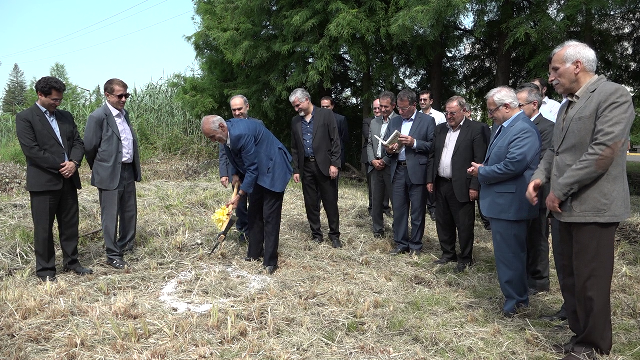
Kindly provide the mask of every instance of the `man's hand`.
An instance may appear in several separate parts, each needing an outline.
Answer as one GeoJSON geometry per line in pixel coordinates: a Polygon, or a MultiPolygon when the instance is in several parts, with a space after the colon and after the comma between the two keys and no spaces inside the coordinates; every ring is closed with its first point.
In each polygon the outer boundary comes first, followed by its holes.
{"type": "Polygon", "coordinates": [[[293,175],[293,179],[295,183],[299,183],[300,181],[300,174],[296,174],[298,173],[294,174],[293,175]]]}
{"type": "Polygon", "coordinates": [[[329,169],[329,174],[331,178],[331,179],[335,179],[338,175],[338,168],[332,165],[331,165],[329,169]]]}
{"type": "Polygon", "coordinates": [[[72,161],[66,161],[60,164],[61,168],[60,167],[59,171],[63,176],[65,178],[69,178],[73,175],[76,170],[76,166],[74,162],[72,161]]]}
{"type": "Polygon", "coordinates": [[[433,183],[427,183],[426,186],[427,190],[429,193],[433,193],[434,190],[433,183]]]}
{"type": "Polygon", "coordinates": [[[232,186],[238,186],[238,188],[241,184],[241,183],[240,179],[238,175],[232,175],[232,186]]]}
{"type": "Polygon", "coordinates": [[[236,209],[238,204],[238,202],[241,196],[239,195],[241,194],[238,194],[232,198],[226,205],[227,206],[232,206],[232,209],[236,209]]]}
{"type": "Polygon", "coordinates": [[[229,179],[228,176],[224,176],[220,178],[220,182],[223,186],[224,187],[226,188],[227,187],[229,183],[229,179]]]}
{"type": "Polygon", "coordinates": [[[546,200],[546,205],[548,210],[552,212],[556,212],[561,213],[560,204],[561,202],[559,198],[557,198],[553,192],[550,192],[546,200]]]}
{"type": "Polygon", "coordinates": [[[538,202],[538,193],[540,188],[543,182],[539,179],[533,179],[529,184],[527,188],[526,194],[526,197],[532,205],[536,205],[538,202]]]}
{"type": "Polygon", "coordinates": [[[386,164],[382,159],[377,159],[379,160],[372,160],[372,164],[376,170],[382,170],[385,168],[386,164]]]}
{"type": "Polygon", "coordinates": [[[478,190],[473,189],[469,189],[469,195],[470,201],[473,201],[478,199],[479,198],[479,194],[478,190]]]}
{"type": "Polygon", "coordinates": [[[387,153],[397,153],[398,151],[399,146],[398,143],[393,143],[395,144],[389,145],[391,146],[383,145],[384,146],[387,153]]]}
{"type": "Polygon", "coordinates": [[[478,169],[484,165],[480,164],[477,164],[479,163],[472,162],[470,167],[467,169],[467,173],[473,176],[478,176],[478,169]]]}
{"type": "Polygon", "coordinates": [[[400,135],[398,139],[398,143],[399,143],[406,146],[413,147],[415,143],[415,139],[412,137],[408,135],[400,135]]]}

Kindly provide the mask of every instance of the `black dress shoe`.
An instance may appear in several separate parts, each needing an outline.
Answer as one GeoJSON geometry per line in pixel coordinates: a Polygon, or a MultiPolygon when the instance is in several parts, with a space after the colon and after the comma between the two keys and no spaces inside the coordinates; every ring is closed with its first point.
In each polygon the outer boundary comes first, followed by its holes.
{"type": "Polygon", "coordinates": [[[247,256],[247,257],[244,258],[244,260],[249,262],[253,261],[257,261],[261,260],[259,258],[255,258],[247,256]]]}
{"type": "Polygon", "coordinates": [[[122,250],[123,253],[129,252],[133,252],[134,248],[134,242],[132,241],[128,243],[122,250]]]}
{"type": "Polygon", "coordinates": [[[561,344],[556,344],[552,345],[552,351],[556,353],[565,355],[571,353],[574,345],[574,343],[568,342],[569,343],[561,344]]]}
{"type": "Polygon", "coordinates": [[[47,281],[50,282],[57,282],[57,279],[55,275],[50,275],[52,276],[38,276],[38,277],[41,281],[46,283],[47,281]]]}
{"type": "Polygon", "coordinates": [[[323,242],[323,238],[321,237],[314,237],[313,236],[312,241],[318,244],[321,244],[323,242]]]}
{"type": "Polygon", "coordinates": [[[432,263],[439,265],[443,265],[446,264],[450,262],[454,262],[458,261],[455,259],[441,258],[436,260],[432,263]]]}
{"type": "Polygon", "coordinates": [[[432,213],[430,213],[430,218],[432,221],[436,221],[436,216],[434,212],[432,213]]]}
{"type": "Polygon", "coordinates": [[[410,249],[409,251],[409,255],[413,255],[418,256],[421,254],[421,250],[419,249],[410,249]]]}
{"type": "Polygon", "coordinates": [[[339,239],[336,239],[332,240],[332,247],[335,248],[342,248],[342,244],[340,240],[339,239]]]}
{"type": "Polygon", "coordinates": [[[408,252],[408,249],[404,248],[397,247],[390,251],[391,256],[392,255],[396,255],[406,253],[408,252]]]}
{"type": "Polygon", "coordinates": [[[455,272],[461,273],[465,271],[466,269],[470,268],[473,264],[473,262],[458,262],[456,268],[455,267],[455,272]]]}
{"type": "Polygon", "coordinates": [[[117,269],[124,269],[130,265],[125,261],[121,259],[113,258],[107,258],[107,264],[117,269]]]}
{"type": "Polygon", "coordinates": [[[541,320],[544,320],[554,322],[564,321],[567,320],[567,316],[565,311],[561,308],[559,311],[552,315],[545,315],[540,317],[541,320]]]}
{"type": "Polygon", "coordinates": [[[92,269],[83,267],[80,265],[75,266],[77,267],[69,268],[66,267],[62,270],[65,272],[73,272],[77,274],[82,276],[84,275],[93,274],[93,273],[92,269]]]}
{"type": "Polygon", "coordinates": [[[276,265],[272,265],[270,266],[265,266],[265,270],[267,274],[271,275],[272,274],[277,270],[278,266],[276,265]]]}

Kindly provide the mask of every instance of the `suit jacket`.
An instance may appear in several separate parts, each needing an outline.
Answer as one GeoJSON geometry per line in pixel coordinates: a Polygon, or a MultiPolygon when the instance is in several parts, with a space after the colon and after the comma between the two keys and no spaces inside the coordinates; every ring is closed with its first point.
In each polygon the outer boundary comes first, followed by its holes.
{"type": "MultiPolygon", "coordinates": [[[[405,153],[409,178],[412,184],[427,184],[427,171],[428,157],[433,145],[433,139],[435,128],[435,122],[434,118],[419,111],[417,111],[408,135],[412,136],[416,140],[415,149],[405,145],[405,153]]],[[[395,130],[401,131],[402,124],[403,120],[401,116],[391,118],[384,137],[385,141],[395,130]]],[[[388,154],[391,174],[391,181],[393,182],[394,175],[397,164],[399,153],[388,154]]]]}
{"type": "MultiPolygon", "coordinates": [[[[57,109],[55,114],[60,132],[61,143],[43,112],[38,106],[35,104],[16,115],[16,133],[27,163],[27,191],[43,191],[58,190],[62,188],[64,178],[59,172],[61,165],[65,160],[65,153],[70,161],[81,162],[85,152],[83,141],[78,132],[72,114],[66,111],[57,109]]],[[[81,189],[81,184],[78,170],[70,177],[77,189],[81,189]]]]}
{"type": "Polygon", "coordinates": [[[538,206],[531,205],[525,196],[526,190],[532,175],[538,165],[541,144],[539,132],[530,119],[521,110],[507,126],[503,128],[497,138],[493,142],[494,135],[487,151],[483,165],[478,170],[478,178],[481,184],[480,197],[481,212],[487,217],[508,220],[521,220],[530,219],[538,216],[538,206]]]}
{"type": "Polygon", "coordinates": [[[560,205],[561,213],[552,213],[558,220],[568,222],[619,222],[630,216],[630,200],[626,169],[626,151],[629,132],[635,116],[631,95],[628,90],[620,85],[609,81],[603,76],[599,76],[585,90],[580,99],[567,110],[569,100],[560,107],[553,135],[553,146],[548,149],[532,178],[540,180],[544,183],[550,181],[552,192],[562,201],[560,205]]]}
{"type": "MultiPolygon", "coordinates": [[[[478,178],[467,173],[467,169],[471,166],[471,162],[481,163],[485,157],[487,149],[487,145],[486,135],[489,131],[488,125],[480,122],[475,122],[465,118],[461,125],[460,132],[456,141],[451,159],[452,183],[456,199],[460,202],[470,202],[469,189],[480,190],[478,178]]],[[[430,152],[427,179],[427,183],[434,183],[436,178],[449,127],[447,123],[443,123],[436,126],[434,137],[434,151],[430,152]]]]}
{"type": "MultiPolygon", "coordinates": [[[[370,164],[375,158],[376,153],[378,145],[380,142],[374,135],[380,136],[383,121],[381,116],[372,119],[369,128],[369,132],[367,135],[367,156],[368,172],[372,171],[375,168],[370,164]]],[[[385,162],[387,166],[391,163],[391,156],[386,153],[384,146],[381,149],[381,159],[385,162]]],[[[396,113],[392,112],[389,117],[389,123],[392,118],[400,116],[396,113]]]]}
{"type": "MultiPolygon", "coordinates": [[[[114,190],[118,185],[120,179],[120,175],[122,160],[122,143],[119,130],[115,119],[106,103],[89,115],[85,129],[84,139],[86,151],[86,158],[89,165],[92,170],[91,180],[91,184],[99,189],[110,190],[114,190]]],[[[133,159],[132,163],[134,170],[136,182],[141,180],[141,171],[137,138],[129,119],[128,112],[124,109],[124,115],[127,125],[130,127],[133,139],[133,159]]]]}
{"type": "Polygon", "coordinates": [[[347,119],[343,115],[333,112],[334,115],[339,134],[341,150],[340,154],[341,162],[341,167],[343,167],[345,163],[345,151],[349,142],[349,135],[347,119]]]}
{"type": "Polygon", "coordinates": [[[366,164],[367,168],[367,172],[370,171],[369,168],[370,165],[368,159],[367,149],[368,147],[369,131],[371,120],[374,118],[370,117],[367,117],[369,118],[364,118],[362,124],[362,132],[363,142],[361,152],[361,156],[360,160],[362,164],[363,163],[366,164]]]}
{"type": "MultiPolygon", "coordinates": [[[[229,162],[224,146],[220,145],[219,148],[219,175],[222,179],[222,177],[231,177],[234,173],[234,169],[233,165],[229,162]]],[[[261,120],[249,117],[248,120],[256,121],[264,125],[263,121],[261,120]]]]}
{"type": "MultiPolygon", "coordinates": [[[[541,162],[547,150],[552,147],[553,135],[555,123],[540,114],[534,118],[533,122],[538,129],[541,137],[541,149],[540,156],[541,162]]],[[[546,208],[545,200],[549,193],[550,189],[550,185],[548,182],[541,187],[539,197],[539,204],[540,208],[546,208]]]]}
{"type": "MultiPolygon", "coordinates": [[[[314,105],[313,112],[313,133],[312,146],[315,158],[321,171],[325,176],[329,176],[329,169],[330,165],[341,168],[341,148],[339,135],[335,119],[331,110],[321,108],[314,105]]],[[[305,153],[302,138],[302,133],[301,122],[304,121],[299,114],[292,118],[291,154],[293,159],[293,174],[302,174],[302,170],[304,166],[304,159],[305,153]]]]}
{"type": "Polygon", "coordinates": [[[232,119],[227,121],[230,146],[223,145],[228,158],[234,169],[234,173],[240,173],[245,176],[239,189],[249,194],[253,192],[256,183],[265,188],[275,192],[284,192],[292,174],[291,162],[292,158],[286,148],[262,123],[246,119],[232,119]]]}

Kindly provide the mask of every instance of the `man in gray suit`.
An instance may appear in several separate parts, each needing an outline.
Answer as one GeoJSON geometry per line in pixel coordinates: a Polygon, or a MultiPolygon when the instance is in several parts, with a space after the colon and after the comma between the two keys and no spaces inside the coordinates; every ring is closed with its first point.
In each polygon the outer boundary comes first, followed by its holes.
{"type": "MultiPolygon", "coordinates": [[[[547,211],[546,207],[540,204],[538,216],[530,220],[527,227],[527,279],[530,294],[549,290],[550,283],[549,278],[549,227],[547,217],[547,211]]],[[[539,110],[542,99],[541,94],[537,86],[533,83],[523,83],[516,90],[517,96],[519,103],[519,107],[524,113],[537,127],[541,137],[541,148],[540,157],[544,156],[545,151],[551,146],[552,135],[555,124],[547,118],[543,117],[539,110]]],[[[543,194],[548,194],[548,185],[543,188],[543,194]]]]}
{"type": "Polygon", "coordinates": [[[567,95],[567,100],[559,110],[553,137],[553,146],[547,150],[527,189],[527,196],[532,203],[543,201],[559,223],[560,245],[562,249],[562,264],[564,281],[561,285],[570,328],[575,334],[568,343],[554,347],[558,351],[567,354],[566,359],[593,358],[596,353],[608,354],[612,346],[612,335],[610,294],[614,260],[614,237],[618,224],[630,215],[630,199],[626,171],[626,150],[629,132],[635,116],[631,94],[623,86],[609,81],[604,76],[595,74],[597,63],[596,54],[588,45],[575,41],[568,41],[553,49],[549,66],[549,81],[558,93],[567,95]],[[538,199],[540,187],[550,181],[550,191],[546,199],[538,199]]]}
{"type": "Polygon", "coordinates": [[[387,154],[382,144],[375,136],[377,136],[385,140],[384,136],[391,118],[398,116],[393,110],[395,106],[395,95],[391,92],[385,91],[380,94],[378,106],[382,102],[389,105],[380,111],[380,115],[372,119],[369,128],[367,147],[367,157],[370,165],[368,170],[371,178],[372,204],[371,217],[372,215],[372,225],[374,237],[384,237],[384,224],[383,217],[385,200],[389,198],[391,194],[391,177],[389,164],[391,159],[387,154]]]}
{"type": "Polygon", "coordinates": [[[87,161],[92,170],[91,185],[98,187],[101,212],[101,220],[107,258],[107,264],[117,269],[123,269],[128,265],[123,258],[124,252],[133,249],[136,231],[137,209],[135,181],[141,181],[141,172],[137,139],[131,125],[128,114],[124,107],[127,99],[130,95],[127,91],[128,85],[119,79],[109,79],[104,86],[104,92],[106,99],[106,103],[89,115],[85,130],[85,153],[87,161]]]}

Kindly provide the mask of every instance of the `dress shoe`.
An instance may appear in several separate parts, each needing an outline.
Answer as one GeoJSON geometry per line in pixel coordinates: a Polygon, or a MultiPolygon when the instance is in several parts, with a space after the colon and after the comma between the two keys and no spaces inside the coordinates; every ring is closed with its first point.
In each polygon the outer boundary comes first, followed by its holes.
{"type": "Polygon", "coordinates": [[[455,272],[461,273],[465,271],[466,269],[470,268],[473,264],[473,262],[458,262],[456,268],[455,267],[455,272]]]}
{"type": "Polygon", "coordinates": [[[436,221],[436,217],[435,212],[431,212],[433,213],[430,213],[430,218],[432,221],[436,221]]]}
{"type": "Polygon", "coordinates": [[[409,251],[409,255],[413,255],[418,256],[421,254],[421,250],[419,249],[410,249],[409,251]]]}
{"type": "Polygon", "coordinates": [[[249,262],[254,261],[258,261],[261,259],[257,258],[251,257],[248,256],[244,258],[244,261],[248,261],[249,262]]]}
{"type": "Polygon", "coordinates": [[[432,263],[439,265],[443,265],[446,264],[450,262],[455,262],[458,260],[454,259],[441,258],[436,260],[432,263]]]}
{"type": "Polygon", "coordinates": [[[502,315],[507,318],[512,318],[516,316],[519,313],[528,308],[528,305],[524,305],[523,303],[518,303],[515,308],[509,311],[505,310],[502,310],[502,315]]]}
{"type": "Polygon", "coordinates": [[[389,254],[394,255],[396,255],[406,253],[408,252],[408,249],[404,248],[397,247],[395,248],[389,252],[389,254]]]}
{"type": "Polygon", "coordinates": [[[574,343],[570,342],[563,344],[556,344],[552,345],[552,348],[553,352],[564,355],[571,353],[572,349],[573,349],[574,343]]]}
{"type": "Polygon", "coordinates": [[[373,234],[373,237],[376,238],[383,238],[384,236],[384,232],[377,232],[373,234]]]}
{"type": "Polygon", "coordinates": [[[488,223],[484,223],[484,225],[483,223],[485,230],[490,231],[491,231],[491,227],[490,223],[486,222],[488,223]]]}
{"type": "Polygon", "coordinates": [[[388,210],[384,210],[384,214],[388,217],[392,217],[393,216],[392,213],[391,209],[386,209],[388,210]]]}
{"type": "Polygon", "coordinates": [[[313,236],[312,241],[318,244],[321,244],[323,242],[323,238],[321,237],[314,237],[313,236]]]}
{"type": "Polygon", "coordinates": [[[47,281],[50,282],[57,282],[57,279],[55,275],[50,275],[52,276],[38,276],[38,277],[41,281],[46,283],[47,281]]]}
{"type": "Polygon", "coordinates": [[[543,320],[554,322],[564,321],[567,320],[567,316],[565,311],[561,308],[559,311],[554,314],[541,316],[540,319],[543,320]]]}
{"type": "Polygon", "coordinates": [[[596,352],[593,348],[585,346],[574,344],[570,352],[563,358],[560,360],[583,360],[596,359],[596,352]]]}
{"type": "Polygon", "coordinates": [[[536,295],[536,294],[549,291],[549,289],[547,286],[546,288],[544,287],[537,288],[533,287],[529,287],[528,291],[529,293],[529,295],[536,295]]]}
{"type": "Polygon", "coordinates": [[[343,245],[342,244],[340,240],[338,239],[333,239],[332,242],[332,247],[335,248],[342,248],[343,245]]]}
{"type": "Polygon", "coordinates": [[[277,270],[278,266],[276,265],[272,265],[270,266],[265,266],[265,270],[267,274],[271,275],[272,274],[277,270]]]}
{"type": "Polygon", "coordinates": [[[70,268],[65,267],[63,270],[65,272],[71,272],[71,271],[77,274],[78,275],[82,275],[80,276],[91,274],[93,273],[92,269],[83,267],[81,265],[77,265],[76,267],[70,268]]]}
{"type": "Polygon", "coordinates": [[[127,262],[121,259],[115,258],[107,258],[107,264],[117,269],[124,269],[129,266],[127,262]]]}

